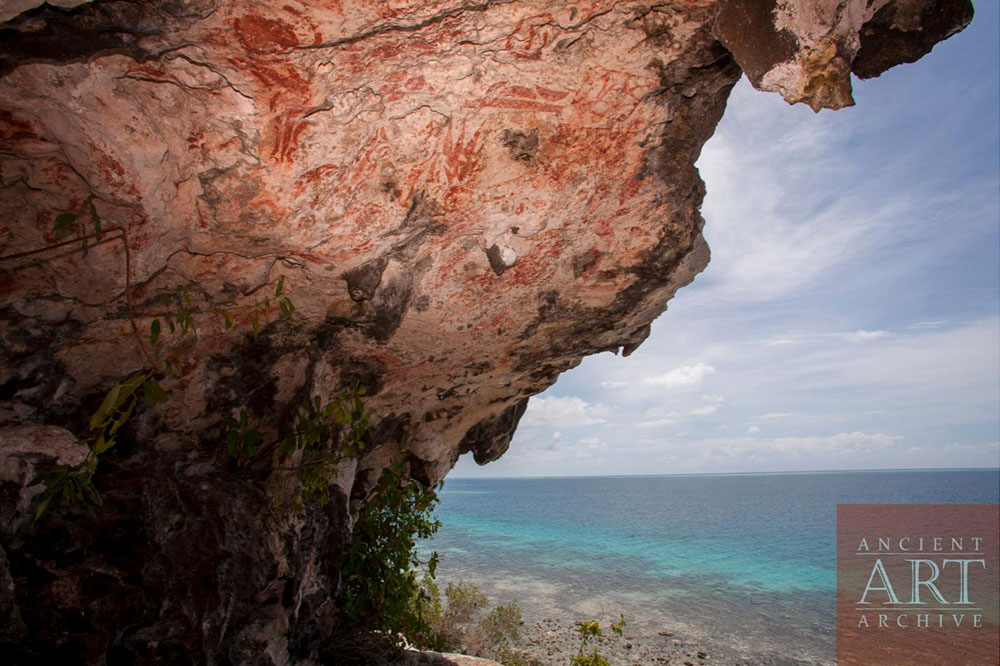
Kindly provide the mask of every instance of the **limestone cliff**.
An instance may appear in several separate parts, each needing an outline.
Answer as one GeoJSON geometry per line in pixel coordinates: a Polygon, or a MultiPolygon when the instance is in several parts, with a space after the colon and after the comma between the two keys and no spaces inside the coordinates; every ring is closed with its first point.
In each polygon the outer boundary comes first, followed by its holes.
{"type": "Polygon", "coordinates": [[[756,87],[820,109],[851,105],[850,76],[872,77],[901,62],[911,62],[969,23],[973,9],[965,0],[676,0],[669,2],[514,0],[357,0],[154,0],[8,0],[0,4],[0,496],[0,649],[26,662],[46,655],[74,663],[301,663],[334,658],[323,650],[336,613],[329,600],[338,585],[338,554],[350,530],[351,503],[363,502],[385,465],[401,461],[419,482],[436,483],[466,451],[482,464],[502,456],[529,398],[592,352],[635,350],[676,290],[691,281],[709,260],[699,210],[704,190],[693,163],[723,113],[730,89],[744,71],[756,87]],[[304,400],[354,386],[365,388],[375,420],[372,446],[336,474],[333,501],[292,516],[274,517],[266,472],[251,477],[226,462],[222,419],[241,410],[275,431],[304,400]],[[136,412],[95,476],[104,507],[52,507],[40,530],[31,531],[30,479],[48,463],[78,464],[88,450],[77,441],[110,385],[169,359],[175,370],[164,404],[136,412]],[[194,325],[190,336],[166,333],[167,315],[194,325]],[[295,310],[291,323],[279,315],[278,282],[295,310]]]}

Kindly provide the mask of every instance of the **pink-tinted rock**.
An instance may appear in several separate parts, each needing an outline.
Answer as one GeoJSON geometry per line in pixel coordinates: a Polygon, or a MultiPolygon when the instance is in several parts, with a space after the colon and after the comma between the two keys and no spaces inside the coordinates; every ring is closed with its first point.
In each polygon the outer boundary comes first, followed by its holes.
{"type": "Polygon", "coordinates": [[[464,451],[483,464],[503,454],[529,398],[592,352],[635,350],[677,289],[689,282],[709,261],[699,210],[704,190],[693,164],[719,119],[742,66],[756,86],[820,108],[850,104],[850,71],[866,77],[920,56],[971,19],[968,2],[917,0],[819,3],[693,0],[664,3],[535,0],[462,4],[440,0],[348,1],[106,0],[92,3],[9,3],[3,7],[0,58],[0,429],[43,423],[82,435],[103,394],[121,378],[172,358],[181,375],[162,378],[168,402],[138,412],[97,471],[104,509],[52,509],[52,542],[85,544],[71,565],[53,550],[50,573],[62,583],[26,597],[38,573],[12,521],[2,532],[23,618],[32,629],[30,650],[65,650],[71,661],[246,661],[245,646],[268,643],[252,656],[268,664],[311,659],[334,624],[328,602],[338,583],[337,555],[350,527],[349,503],[361,504],[386,465],[402,461],[420,482],[440,481],[464,451]],[[270,439],[303,401],[354,386],[366,388],[375,434],[364,456],[339,468],[333,502],[302,517],[271,520],[267,473],[249,480],[232,471],[224,452],[222,419],[243,409],[270,439]],[[296,312],[291,326],[279,314],[276,288],[281,279],[296,312]],[[190,313],[194,334],[168,334],[166,318],[190,313]],[[75,224],[57,231],[52,220],[66,212],[83,212],[75,224]],[[82,627],[72,640],[52,628],[71,619],[82,627]],[[164,327],[156,346],[149,335],[154,320],[164,327]],[[101,571],[97,588],[79,582],[101,571]],[[103,222],[97,232],[88,201],[103,222]],[[175,572],[191,576],[181,590],[175,572]],[[134,627],[123,638],[116,621],[134,627]]]}
{"type": "Polygon", "coordinates": [[[852,105],[850,72],[869,79],[900,63],[912,62],[929,52],[933,45],[965,27],[972,20],[972,4],[963,0],[841,0],[826,2],[807,0],[721,0],[714,33],[732,52],[757,89],[779,92],[790,103],[806,102],[816,111],[825,108],[836,109],[852,105]]]}

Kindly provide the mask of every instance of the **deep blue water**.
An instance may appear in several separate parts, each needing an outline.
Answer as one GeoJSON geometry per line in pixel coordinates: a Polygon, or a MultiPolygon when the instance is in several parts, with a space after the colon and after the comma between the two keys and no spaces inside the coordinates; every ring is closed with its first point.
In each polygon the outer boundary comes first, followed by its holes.
{"type": "Polygon", "coordinates": [[[473,579],[495,596],[517,599],[526,612],[577,614],[575,618],[622,611],[652,628],[668,626],[746,658],[782,655],[802,663],[833,663],[834,629],[836,507],[837,503],[997,503],[1000,499],[1000,470],[948,470],[875,472],[512,479],[447,479],[437,513],[443,525],[436,537],[421,547],[440,552],[442,578],[473,579]]]}

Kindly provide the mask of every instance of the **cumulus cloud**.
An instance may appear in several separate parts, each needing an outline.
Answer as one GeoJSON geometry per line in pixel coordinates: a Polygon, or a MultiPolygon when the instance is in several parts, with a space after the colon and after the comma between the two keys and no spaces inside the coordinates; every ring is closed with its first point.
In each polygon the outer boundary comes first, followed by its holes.
{"type": "Polygon", "coordinates": [[[748,427],[747,432],[749,434],[757,434],[761,432],[761,430],[758,426],[754,425],[752,425],[748,427]]]}
{"type": "Polygon", "coordinates": [[[704,381],[706,377],[715,373],[717,369],[700,361],[699,363],[680,366],[660,375],[647,376],[643,380],[643,384],[654,385],[673,389],[682,388],[694,388],[700,386],[704,381]]]}
{"type": "Polygon", "coordinates": [[[607,421],[608,409],[604,405],[589,403],[581,398],[574,396],[554,397],[544,396],[532,398],[521,421],[521,427],[559,427],[564,428],[599,425],[607,421]]]}
{"type": "Polygon", "coordinates": [[[623,381],[602,381],[600,384],[601,387],[606,388],[622,388],[628,386],[628,383],[623,381]]]}
{"type": "Polygon", "coordinates": [[[681,422],[690,417],[705,416],[715,413],[719,408],[721,399],[681,412],[677,410],[663,407],[652,407],[647,409],[645,413],[647,419],[635,424],[640,428],[653,428],[670,426],[681,422]]]}

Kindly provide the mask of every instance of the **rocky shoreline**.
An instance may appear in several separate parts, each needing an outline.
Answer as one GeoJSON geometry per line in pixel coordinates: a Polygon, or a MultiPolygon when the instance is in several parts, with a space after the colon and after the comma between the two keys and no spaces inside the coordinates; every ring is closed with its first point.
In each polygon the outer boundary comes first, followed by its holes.
{"type": "MultiPolygon", "coordinates": [[[[709,612],[708,608],[684,608],[656,603],[627,594],[574,594],[562,584],[548,583],[525,574],[516,579],[498,572],[488,577],[477,576],[471,571],[452,571],[439,575],[438,583],[443,590],[448,582],[472,581],[489,599],[489,605],[515,604],[522,614],[521,639],[514,647],[529,666],[568,666],[580,649],[579,622],[597,620],[603,635],[590,641],[587,654],[595,647],[614,666],[696,666],[703,664],[734,666],[834,666],[834,660],[821,649],[787,642],[777,643],[758,626],[743,627],[734,616],[733,622],[725,622],[725,612],[709,621],[699,621],[699,614],[709,612]],[[618,620],[622,612],[627,620],[622,636],[613,635],[609,627],[618,620]]],[[[810,638],[792,630],[786,637],[810,638]]]]}
{"type": "MultiPolygon", "coordinates": [[[[711,662],[712,655],[702,647],[678,637],[671,630],[662,630],[656,634],[646,636],[645,632],[631,631],[627,625],[622,636],[611,634],[607,629],[608,623],[602,623],[603,635],[591,641],[587,654],[595,647],[613,666],[621,664],[630,666],[639,663],[644,665],[669,664],[692,666],[711,662]]],[[[534,621],[525,620],[523,649],[526,655],[534,658],[549,666],[566,666],[579,651],[580,642],[575,623],[550,617],[534,621]]]]}
{"type": "MultiPolygon", "coordinates": [[[[713,664],[731,666],[802,666],[808,663],[798,659],[776,656],[741,657],[735,651],[713,648],[680,632],[666,628],[653,631],[627,625],[622,637],[614,635],[606,629],[615,618],[600,622],[604,634],[590,643],[614,666],[633,666],[639,664],[643,666],[697,666],[701,664],[713,664]]],[[[524,638],[520,646],[526,658],[534,658],[546,666],[568,666],[579,650],[580,642],[575,622],[553,617],[532,617],[527,613],[524,624],[524,638]]]]}

